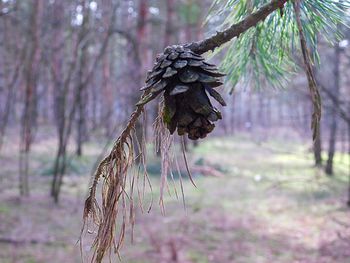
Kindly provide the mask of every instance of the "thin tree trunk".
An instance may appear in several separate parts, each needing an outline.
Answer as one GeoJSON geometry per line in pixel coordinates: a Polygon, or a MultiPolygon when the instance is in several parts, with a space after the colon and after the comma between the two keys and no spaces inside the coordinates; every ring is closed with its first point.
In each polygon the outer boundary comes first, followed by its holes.
{"type": "Polygon", "coordinates": [[[174,43],[174,30],[173,23],[175,14],[175,10],[174,3],[175,5],[175,0],[166,0],[167,15],[166,18],[165,32],[164,45],[165,47],[171,44],[172,43],[174,43]]]}
{"type": "Polygon", "coordinates": [[[20,65],[20,63],[18,63],[15,69],[12,77],[10,83],[6,86],[8,86],[8,92],[5,102],[6,100],[5,105],[1,119],[0,134],[0,152],[3,144],[3,138],[4,138],[9,119],[10,113],[12,109],[13,105],[13,101],[15,96],[15,85],[17,81],[19,73],[20,65]]]}
{"type": "Polygon", "coordinates": [[[83,144],[87,132],[86,125],[86,109],[85,111],[87,99],[84,99],[86,92],[86,88],[85,86],[89,83],[84,83],[84,75],[87,64],[87,60],[89,43],[86,39],[88,33],[89,27],[89,16],[90,12],[88,7],[85,7],[85,1],[83,1],[84,10],[83,13],[84,15],[79,38],[84,44],[82,45],[79,59],[78,78],[78,83],[77,96],[76,101],[78,109],[77,124],[77,147],[76,152],[77,156],[82,156],[83,152],[83,144]]]}
{"type": "Polygon", "coordinates": [[[267,96],[266,111],[266,123],[267,127],[271,127],[272,125],[272,118],[271,103],[271,99],[270,95],[267,96]]]}
{"type": "Polygon", "coordinates": [[[236,120],[235,116],[236,110],[236,95],[234,94],[232,94],[232,100],[231,105],[232,109],[230,115],[231,113],[230,124],[230,129],[231,135],[234,135],[236,130],[236,120]]]}
{"type": "Polygon", "coordinates": [[[110,70],[111,72],[110,66],[111,68],[109,57],[106,53],[103,59],[103,96],[104,96],[103,100],[106,104],[103,108],[103,115],[102,113],[106,136],[108,139],[111,135],[112,129],[112,123],[111,118],[113,111],[113,98],[112,89],[110,83],[110,74],[111,76],[110,70]]]}
{"type": "MultiPolygon", "coordinates": [[[[145,40],[146,38],[146,21],[148,14],[148,0],[140,0],[139,7],[138,19],[137,34],[138,51],[132,51],[136,53],[135,54],[133,62],[135,66],[136,76],[135,82],[138,90],[143,84],[143,75],[146,57],[145,58],[146,50],[145,40]],[[144,56],[140,56],[140,54],[144,54],[144,56]]],[[[135,138],[139,143],[135,143],[135,151],[136,161],[139,162],[141,161],[140,156],[142,149],[139,149],[139,146],[142,145],[143,135],[143,130],[144,128],[141,121],[138,120],[135,127],[136,132],[135,133],[135,138]]],[[[139,97],[138,93],[134,92],[133,99],[135,103],[138,101],[139,97]]]]}
{"type": "Polygon", "coordinates": [[[342,122],[343,124],[340,130],[341,132],[341,139],[340,137],[341,143],[341,147],[340,152],[342,153],[341,157],[341,161],[344,161],[345,157],[346,159],[347,145],[347,126],[346,122],[342,122]]]}
{"type": "Polygon", "coordinates": [[[264,113],[265,111],[264,94],[263,92],[258,92],[260,93],[257,93],[259,103],[258,101],[259,108],[258,113],[258,119],[259,125],[261,128],[265,128],[265,117],[264,113]]]}
{"type": "MultiPolygon", "coordinates": [[[[331,110],[331,115],[330,133],[329,142],[328,157],[325,169],[326,174],[331,176],[332,174],[333,176],[333,160],[336,148],[336,144],[337,124],[338,120],[336,107],[337,105],[335,105],[331,110]]],[[[339,94],[340,90],[340,56],[341,50],[338,42],[335,47],[334,54],[334,84],[333,93],[334,97],[337,101],[338,105],[339,94]]]]}
{"type": "Polygon", "coordinates": [[[62,145],[56,157],[55,164],[55,172],[54,176],[55,180],[52,181],[51,191],[51,195],[53,198],[55,203],[58,203],[59,201],[60,192],[63,180],[63,177],[66,171],[67,156],[66,153],[66,145],[62,145]]]}
{"type": "MultiPolygon", "coordinates": [[[[74,66],[75,60],[73,55],[72,62],[68,70],[67,75],[62,79],[61,75],[64,75],[62,64],[63,64],[63,54],[62,50],[59,50],[55,52],[54,51],[51,63],[51,68],[52,76],[54,84],[54,105],[58,139],[58,147],[56,156],[50,193],[56,203],[58,202],[57,188],[56,187],[59,176],[59,169],[61,157],[63,150],[64,137],[66,126],[65,117],[67,98],[69,91],[69,85],[70,79],[74,66]]],[[[62,2],[55,2],[54,5],[53,21],[55,21],[55,25],[53,29],[53,33],[52,46],[59,42],[62,37],[64,29],[62,28],[64,16],[64,8],[62,2]]],[[[74,54],[77,52],[75,50],[74,54]]]]}
{"type": "Polygon", "coordinates": [[[34,135],[33,129],[35,125],[36,118],[37,96],[38,67],[41,55],[40,50],[40,20],[43,4],[42,0],[35,0],[31,5],[32,10],[30,22],[32,27],[27,36],[28,38],[28,53],[24,67],[25,83],[25,104],[22,117],[22,121],[19,164],[19,180],[20,196],[29,196],[29,154],[34,135]]]}
{"type": "MultiPolygon", "coordinates": [[[[350,206],[350,122],[347,123],[348,137],[348,163],[349,161],[348,166],[348,173],[349,175],[348,174],[349,179],[348,184],[348,199],[347,204],[349,208],[350,206]]],[[[348,109],[349,111],[347,112],[350,112],[350,104],[349,102],[348,109]]]]}
{"type": "Polygon", "coordinates": [[[253,127],[252,118],[252,110],[253,98],[252,93],[253,92],[249,91],[247,101],[248,108],[246,114],[245,128],[248,132],[252,132],[252,125],[253,127]]]}
{"type": "Polygon", "coordinates": [[[313,144],[313,148],[314,156],[315,166],[319,167],[322,166],[322,161],[323,163],[322,156],[322,148],[321,131],[316,137],[313,144]]]}
{"type": "Polygon", "coordinates": [[[61,172],[63,168],[63,161],[62,163],[63,158],[65,155],[65,146],[63,145],[63,141],[60,141],[60,146],[59,144],[58,152],[55,159],[54,171],[52,183],[51,188],[51,195],[54,199],[55,202],[58,203],[59,193],[59,183],[61,176],[61,172]]]}

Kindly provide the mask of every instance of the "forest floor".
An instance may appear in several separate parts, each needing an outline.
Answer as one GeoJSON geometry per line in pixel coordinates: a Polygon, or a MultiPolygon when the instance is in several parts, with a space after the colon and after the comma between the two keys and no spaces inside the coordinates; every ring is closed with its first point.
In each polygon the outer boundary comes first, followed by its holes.
{"type": "MultiPolygon", "coordinates": [[[[133,245],[129,234],[121,251],[122,262],[133,263],[207,263],[211,262],[218,263],[350,263],[350,210],[346,206],[348,181],[347,170],[348,157],[337,154],[335,161],[335,177],[328,178],[321,169],[314,169],[312,155],[305,144],[278,139],[255,142],[248,136],[239,136],[228,138],[214,138],[203,141],[187,155],[192,166],[199,167],[213,167],[216,176],[203,176],[194,169],[196,189],[188,179],[184,181],[186,210],[181,200],[177,200],[174,195],[165,197],[166,216],[161,215],[158,205],[160,162],[154,157],[149,160],[149,170],[152,176],[154,205],[150,213],[137,212],[133,245]]],[[[89,179],[90,170],[100,151],[102,144],[88,143],[85,148],[85,154],[82,158],[71,157],[68,175],[65,179],[60,204],[55,206],[48,196],[50,183],[55,142],[47,138],[36,144],[31,155],[32,163],[31,196],[24,199],[19,199],[16,186],[17,182],[17,150],[12,151],[9,145],[0,154],[0,263],[70,263],[81,262],[79,246],[76,245],[80,232],[83,203],[89,179]]],[[[85,255],[90,250],[88,244],[83,244],[83,251],[85,255]]]]}

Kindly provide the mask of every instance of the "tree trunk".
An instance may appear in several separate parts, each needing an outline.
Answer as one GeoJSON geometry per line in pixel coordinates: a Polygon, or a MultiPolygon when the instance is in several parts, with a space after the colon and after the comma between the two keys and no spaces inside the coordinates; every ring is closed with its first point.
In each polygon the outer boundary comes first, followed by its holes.
{"type": "Polygon", "coordinates": [[[230,131],[231,135],[234,135],[236,130],[235,127],[236,129],[236,120],[235,116],[236,112],[236,95],[234,94],[230,95],[232,96],[231,107],[232,107],[230,115],[231,119],[230,117],[230,131]]]}
{"type": "MultiPolygon", "coordinates": [[[[138,17],[137,36],[137,40],[138,46],[137,44],[138,51],[132,51],[135,53],[134,57],[134,61],[133,61],[136,73],[135,79],[135,83],[138,90],[143,84],[143,75],[146,58],[146,52],[147,54],[145,42],[146,36],[146,22],[148,14],[148,0],[140,0],[139,7],[138,17]],[[141,53],[144,56],[140,56],[141,53]]],[[[140,154],[142,150],[138,148],[142,145],[142,140],[144,140],[143,135],[143,130],[144,128],[141,121],[139,119],[135,126],[135,138],[138,143],[135,144],[135,149],[136,163],[141,161],[140,154]]],[[[133,102],[137,103],[139,96],[138,92],[133,92],[133,102]]]]}
{"type": "MultiPolygon", "coordinates": [[[[348,137],[348,160],[349,158],[348,163],[349,161],[348,168],[349,179],[348,184],[348,199],[347,204],[349,208],[350,206],[350,122],[347,123],[348,137]]],[[[348,112],[350,112],[350,108],[350,104],[349,102],[348,110],[349,110],[348,112]]]]}
{"type": "MultiPolygon", "coordinates": [[[[325,169],[326,174],[331,176],[332,174],[333,176],[333,160],[336,148],[337,120],[338,122],[337,114],[336,105],[334,105],[331,110],[331,114],[330,133],[329,142],[328,157],[325,169]]],[[[337,43],[335,47],[334,54],[334,82],[333,95],[336,100],[338,105],[339,94],[340,88],[340,56],[341,50],[338,43],[337,43]]]]}
{"type": "Polygon", "coordinates": [[[19,73],[20,63],[18,63],[16,67],[9,83],[7,81],[8,91],[5,102],[3,103],[5,104],[1,118],[0,123],[0,152],[3,144],[3,138],[4,138],[8,122],[9,122],[10,113],[12,109],[13,105],[13,101],[15,96],[15,85],[17,81],[19,73]]]}
{"type": "Polygon", "coordinates": [[[245,125],[245,129],[249,132],[252,132],[252,127],[253,125],[252,120],[253,122],[252,115],[252,110],[253,98],[252,93],[250,90],[248,94],[247,103],[248,107],[246,113],[245,125]]]}
{"type": "Polygon", "coordinates": [[[29,196],[29,154],[34,135],[33,127],[35,126],[37,106],[37,85],[39,70],[38,66],[40,61],[41,52],[40,51],[40,25],[41,13],[43,5],[43,0],[36,0],[31,3],[31,17],[30,21],[31,27],[27,36],[28,40],[28,44],[27,48],[28,52],[26,59],[24,68],[25,84],[25,104],[22,117],[21,137],[19,159],[19,187],[21,196],[29,196]]]}
{"type": "Polygon", "coordinates": [[[170,45],[170,44],[174,43],[174,35],[175,37],[173,24],[175,13],[175,7],[174,9],[175,0],[166,0],[166,8],[167,8],[166,12],[167,14],[166,19],[165,30],[164,45],[165,47],[170,45]]]}
{"type": "Polygon", "coordinates": [[[322,148],[321,131],[316,137],[313,144],[313,148],[314,156],[315,166],[318,167],[322,166],[322,161],[323,163],[322,156],[322,148]]]}
{"type": "Polygon", "coordinates": [[[65,174],[66,162],[66,145],[64,145],[63,141],[61,141],[59,146],[58,153],[57,153],[55,161],[53,178],[51,188],[51,195],[53,198],[55,203],[58,203],[59,199],[59,196],[63,178],[64,172],[65,174]]]}
{"type": "Polygon", "coordinates": [[[271,99],[270,95],[267,96],[266,109],[266,123],[267,127],[271,128],[272,124],[272,116],[271,103],[271,99]]]}
{"type": "MultiPolygon", "coordinates": [[[[89,8],[84,7],[84,13],[83,22],[81,26],[80,36],[79,37],[80,41],[84,43],[81,48],[81,51],[79,59],[78,78],[78,85],[76,101],[78,107],[77,126],[77,145],[76,154],[81,157],[83,153],[83,142],[85,141],[87,129],[86,128],[86,110],[87,98],[85,98],[87,93],[85,86],[89,83],[84,83],[84,77],[86,70],[87,65],[89,41],[85,40],[89,30],[89,15],[90,13],[89,8]]],[[[85,6],[85,1],[83,5],[85,6]]]]}
{"type": "Polygon", "coordinates": [[[265,111],[264,94],[263,92],[259,92],[258,94],[257,92],[258,100],[258,109],[259,107],[258,114],[258,119],[259,125],[261,128],[265,128],[265,114],[264,116],[265,111]]]}
{"type": "Polygon", "coordinates": [[[106,137],[109,138],[112,134],[111,135],[112,129],[112,123],[111,118],[113,111],[113,97],[112,88],[110,83],[110,79],[111,73],[109,56],[106,53],[103,59],[103,89],[102,91],[104,96],[103,101],[105,105],[102,109],[103,110],[102,114],[106,137]]]}

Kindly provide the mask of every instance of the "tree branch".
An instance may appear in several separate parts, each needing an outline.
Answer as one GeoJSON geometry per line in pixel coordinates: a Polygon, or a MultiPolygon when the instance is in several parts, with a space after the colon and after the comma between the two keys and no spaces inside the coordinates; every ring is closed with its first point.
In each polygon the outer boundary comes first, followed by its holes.
{"type": "Polygon", "coordinates": [[[266,17],[277,9],[281,9],[288,0],[274,0],[267,4],[262,7],[257,11],[251,14],[237,24],[234,24],[229,28],[221,32],[218,32],[214,35],[208,38],[201,41],[191,43],[186,46],[196,53],[201,54],[219,47],[229,41],[243,33],[252,27],[256,26],[259,22],[264,20],[266,17]]]}
{"type": "MultiPolygon", "coordinates": [[[[125,190],[123,184],[130,168],[130,161],[133,157],[132,150],[133,146],[131,136],[137,121],[144,109],[144,105],[139,105],[132,114],[125,128],[117,139],[109,155],[104,158],[98,166],[94,175],[88,196],[85,203],[84,212],[84,224],[82,234],[86,226],[87,221],[90,217],[98,226],[98,232],[94,242],[94,246],[95,252],[92,261],[100,263],[107,251],[114,247],[117,252],[124,239],[126,221],[125,198],[122,194],[125,190]],[[118,206],[120,198],[124,201],[122,210],[123,218],[119,240],[116,241],[115,228],[118,212],[118,206]],[[95,196],[98,182],[103,175],[103,179],[102,196],[102,210],[95,196]]],[[[272,0],[270,3],[264,6],[256,12],[249,15],[239,23],[233,25],[228,29],[202,41],[187,44],[186,47],[199,54],[212,50],[220,46],[243,33],[250,28],[258,24],[258,22],[263,20],[270,14],[277,9],[283,7],[287,0],[272,0]]],[[[142,98],[146,96],[149,91],[143,93],[142,98]]],[[[131,215],[133,207],[130,207],[131,215]]]]}
{"type": "MultiPolygon", "coordinates": [[[[217,48],[236,37],[243,33],[250,28],[256,25],[277,9],[282,8],[288,0],[273,0],[254,13],[248,16],[237,24],[233,24],[230,28],[222,32],[219,32],[215,35],[201,41],[191,43],[186,45],[186,47],[199,54],[202,54],[210,50],[217,48]]],[[[124,143],[123,138],[126,138],[125,133],[130,132],[135,125],[138,118],[141,114],[143,110],[144,106],[140,104],[132,114],[128,123],[125,129],[115,143],[124,143]]],[[[97,171],[101,170],[101,164],[103,165],[107,159],[111,161],[113,154],[112,155],[113,149],[110,155],[105,158],[97,169],[97,171]]],[[[113,32],[121,33],[130,39],[130,35],[126,35],[126,32],[115,29],[113,29],[113,32]]],[[[142,96],[148,95],[145,92],[142,96]]]]}

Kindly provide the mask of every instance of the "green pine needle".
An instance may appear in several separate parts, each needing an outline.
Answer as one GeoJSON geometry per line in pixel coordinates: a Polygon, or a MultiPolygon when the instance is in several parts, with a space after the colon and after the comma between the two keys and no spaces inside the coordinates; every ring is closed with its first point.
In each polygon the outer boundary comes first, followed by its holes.
{"type": "MultiPolygon", "coordinates": [[[[228,74],[227,81],[231,82],[233,89],[238,82],[246,83],[253,80],[255,82],[254,87],[259,88],[263,86],[269,86],[275,88],[284,88],[292,75],[296,73],[298,67],[294,60],[296,53],[300,49],[299,44],[299,37],[294,14],[292,3],[288,2],[285,6],[282,12],[275,12],[268,16],[265,21],[258,24],[258,26],[249,30],[233,41],[227,46],[221,47],[219,51],[225,51],[225,58],[222,63],[221,67],[228,74]]],[[[315,63],[318,63],[319,56],[317,52],[318,38],[321,36],[330,43],[338,41],[342,36],[339,30],[339,25],[348,26],[350,20],[348,11],[350,7],[350,1],[322,0],[303,0],[301,6],[303,27],[308,45],[312,51],[312,57],[315,63]]],[[[215,18],[226,17],[221,22],[221,29],[224,29],[233,24],[238,22],[251,13],[257,10],[262,6],[271,0],[215,0],[211,8],[207,20],[207,24],[215,18]]]]}

